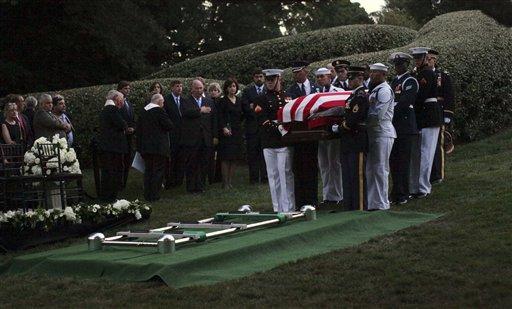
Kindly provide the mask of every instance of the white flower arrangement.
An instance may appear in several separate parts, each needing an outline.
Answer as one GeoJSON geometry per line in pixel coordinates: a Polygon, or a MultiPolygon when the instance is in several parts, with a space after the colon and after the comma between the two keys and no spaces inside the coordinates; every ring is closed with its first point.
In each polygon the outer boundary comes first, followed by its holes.
{"type": "Polygon", "coordinates": [[[67,206],[64,210],[56,209],[49,209],[47,210],[40,208],[33,210],[30,209],[26,211],[20,210],[10,210],[6,212],[0,212],[0,234],[6,229],[13,231],[32,230],[41,230],[48,231],[55,227],[70,224],[93,223],[98,223],[110,218],[117,218],[122,216],[131,215],[138,221],[145,217],[148,217],[151,212],[150,206],[137,200],[130,202],[126,200],[120,200],[113,204],[101,205],[96,204],[92,205],[81,204],[74,206],[67,206]]]}
{"type": "Polygon", "coordinates": [[[38,138],[34,143],[33,147],[25,153],[24,158],[23,174],[28,175],[42,175],[43,173],[48,176],[59,171],[59,159],[60,159],[61,168],[63,172],[75,174],[82,174],[80,166],[74,149],[68,146],[66,138],[61,138],[57,135],[52,137],[51,141],[44,137],[38,138]],[[48,143],[58,144],[59,150],[59,158],[53,158],[48,161],[45,166],[41,166],[41,161],[38,150],[38,144],[47,144],[48,143]]]}

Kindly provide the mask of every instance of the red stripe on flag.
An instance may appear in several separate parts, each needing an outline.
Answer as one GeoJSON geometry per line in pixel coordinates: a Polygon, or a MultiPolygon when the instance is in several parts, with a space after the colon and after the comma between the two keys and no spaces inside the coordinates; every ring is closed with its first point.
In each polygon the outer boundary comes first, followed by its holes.
{"type": "Polygon", "coordinates": [[[296,111],[300,105],[304,100],[307,96],[302,96],[298,98],[294,101],[294,102],[291,109],[290,110],[290,117],[291,121],[295,121],[295,115],[296,111]]]}

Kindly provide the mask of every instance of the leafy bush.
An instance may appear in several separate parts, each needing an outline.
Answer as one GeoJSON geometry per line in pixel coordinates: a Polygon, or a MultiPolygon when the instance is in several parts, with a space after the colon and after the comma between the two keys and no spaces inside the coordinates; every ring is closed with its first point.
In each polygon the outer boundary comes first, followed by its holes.
{"type": "Polygon", "coordinates": [[[349,25],[307,32],[296,35],[272,39],[195,58],[172,66],[150,75],[150,77],[193,76],[199,75],[210,78],[223,79],[231,75],[236,76],[241,82],[246,83],[250,82],[252,70],[256,67],[268,68],[273,67],[283,68],[289,67],[291,62],[297,59],[303,59],[311,61],[346,55],[380,50],[404,45],[412,41],[416,37],[417,32],[408,28],[385,25],[349,25]]]}
{"type": "MultiPolygon", "coordinates": [[[[449,72],[454,83],[455,91],[455,127],[457,136],[466,141],[477,139],[499,131],[504,127],[512,125],[512,57],[512,30],[499,25],[496,21],[479,11],[459,11],[438,16],[422,27],[416,40],[405,46],[378,52],[351,55],[344,58],[355,64],[366,64],[378,62],[387,62],[389,54],[395,51],[408,52],[409,47],[420,46],[428,46],[439,51],[439,64],[441,68],[449,72]]],[[[311,64],[312,68],[324,66],[335,58],[330,58],[311,64]]],[[[286,81],[290,82],[292,78],[290,69],[286,69],[284,76],[286,81]]]]}
{"type": "MultiPolygon", "coordinates": [[[[82,151],[82,155],[79,162],[86,167],[90,165],[91,154],[89,147],[90,141],[98,126],[99,114],[105,102],[105,98],[108,91],[116,88],[116,84],[109,84],[107,85],[100,85],[88,87],[63,90],[58,92],[65,97],[68,112],[71,114],[73,123],[75,130],[75,140],[81,145],[82,151]]],[[[128,100],[134,105],[135,112],[138,113],[143,107],[145,102],[149,97],[149,88],[152,83],[156,81],[160,82],[164,88],[164,95],[169,92],[170,84],[172,80],[178,79],[182,81],[184,86],[183,93],[188,94],[190,90],[189,85],[193,78],[169,78],[165,79],[159,79],[136,81],[132,82],[131,87],[131,93],[128,100]]],[[[217,82],[222,83],[215,80],[206,80],[206,83],[217,82]]],[[[32,94],[38,98],[40,93],[32,94]]]]}

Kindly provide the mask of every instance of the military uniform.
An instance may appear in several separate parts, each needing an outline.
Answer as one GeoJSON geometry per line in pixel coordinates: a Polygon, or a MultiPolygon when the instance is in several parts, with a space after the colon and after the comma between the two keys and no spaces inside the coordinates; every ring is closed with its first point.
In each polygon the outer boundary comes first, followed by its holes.
{"type": "Polygon", "coordinates": [[[445,176],[445,151],[443,147],[444,143],[444,132],[447,127],[451,125],[453,118],[453,113],[454,95],[451,77],[448,72],[436,68],[434,72],[436,76],[437,90],[437,98],[442,110],[443,124],[441,127],[435,154],[430,178],[430,182],[433,183],[438,182],[443,180],[445,176]]]}
{"type": "MultiPolygon", "coordinates": [[[[437,100],[437,86],[435,73],[424,65],[416,71],[415,76],[419,84],[419,88],[414,108],[419,131],[418,139],[413,142],[412,148],[410,191],[415,197],[424,197],[431,193],[430,175],[440,129],[442,123],[441,108],[437,100]]],[[[429,49],[425,48],[411,48],[414,57],[426,55],[429,49]]]]}
{"type": "Polygon", "coordinates": [[[348,99],[345,111],[345,118],[339,129],[340,135],[341,161],[343,184],[343,203],[346,208],[350,210],[366,210],[367,201],[366,198],[366,180],[365,176],[366,156],[368,149],[368,140],[365,123],[367,117],[369,104],[368,101],[368,95],[364,86],[360,86],[354,90],[348,99]]]}
{"type": "MultiPolygon", "coordinates": [[[[338,76],[336,76],[332,81],[332,85],[335,87],[340,88],[344,90],[346,90],[349,88],[348,83],[348,79],[343,80],[343,81],[338,78],[338,76]]],[[[346,60],[336,60],[331,63],[332,65],[335,69],[336,71],[336,68],[343,68],[348,69],[349,65],[350,67],[350,62],[346,60]]]]}
{"type": "MultiPolygon", "coordinates": [[[[369,143],[369,148],[367,160],[366,170],[368,197],[368,210],[384,210],[389,209],[388,191],[389,187],[388,181],[389,173],[389,159],[396,133],[392,123],[394,108],[394,95],[392,90],[387,82],[382,82],[374,87],[371,91],[369,99],[369,106],[367,124],[367,128],[369,143]]],[[[387,67],[380,63],[370,65],[370,70],[387,72],[387,67]]]]}
{"type": "MultiPolygon", "coordinates": [[[[390,157],[390,167],[393,185],[390,197],[391,201],[403,204],[407,202],[409,198],[409,180],[411,153],[411,149],[414,138],[417,138],[418,132],[414,107],[419,86],[417,80],[408,72],[395,77],[391,83],[391,87],[394,92],[394,106],[393,124],[397,133],[397,137],[394,142],[390,157]]],[[[404,53],[393,53],[389,60],[397,65],[407,66],[412,57],[404,53]]]]}
{"type": "MultiPolygon", "coordinates": [[[[324,203],[335,203],[339,204],[343,199],[342,168],[340,158],[340,139],[329,139],[327,140],[322,140],[318,142],[318,165],[322,181],[322,194],[324,203]]],[[[339,92],[344,90],[333,85],[327,85],[319,88],[319,92],[339,92]]],[[[321,68],[316,71],[316,75],[323,75],[328,74],[328,70],[325,68],[321,68]]]]}
{"type": "MultiPolygon", "coordinates": [[[[292,167],[294,176],[294,182],[295,204],[297,208],[307,205],[318,205],[318,166],[317,162],[318,142],[302,142],[293,145],[293,163],[292,167]]],[[[304,83],[295,82],[286,90],[286,95],[292,99],[318,92],[317,91],[317,86],[312,82],[307,79],[304,83]]],[[[292,71],[297,72],[306,68],[310,64],[303,61],[295,61],[292,65],[292,71]]]]}
{"type": "MultiPolygon", "coordinates": [[[[258,122],[260,126],[261,141],[266,165],[269,184],[273,207],[274,211],[283,212],[295,211],[294,182],[294,177],[292,169],[292,163],[293,149],[290,147],[283,147],[281,140],[281,134],[278,126],[276,122],[278,110],[286,104],[284,93],[269,90],[264,94],[259,96],[255,99],[258,122]]],[[[267,76],[281,76],[282,70],[273,69],[262,71],[267,76]]]]}

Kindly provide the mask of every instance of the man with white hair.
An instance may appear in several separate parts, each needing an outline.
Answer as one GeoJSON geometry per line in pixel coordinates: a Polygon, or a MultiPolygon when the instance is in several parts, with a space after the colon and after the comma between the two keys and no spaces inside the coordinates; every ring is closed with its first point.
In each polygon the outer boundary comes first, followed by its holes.
{"type": "Polygon", "coordinates": [[[116,90],[110,90],[107,95],[105,104],[101,112],[99,122],[98,147],[100,151],[101,173],[101,179],[100,198],[105,202],[112,202],[116,200],[118,192],[123,188],[124,156],[128,155],[128,145],[126,135],[133,133],[133,129],[128,127],[127,123],[122,117],[120,111],[124,103],[124,95],[120,92],[116,90]]]}
{"type": "Polygon", "coordinates": [[[136,135],[137,133],[137,149],[144,160],[145,169],[144,174],[144,196],[147,201],[152,202],[160,199],[160,190],[162,186],[166,164],[170,154],[170,146],[169,133],[173,127],[173,124],[163,108],[164,104],[164,97],[160,94],[154,94],[149,104],[145,106],[137,124],[136,135]]]}
{"type": "Polygon", "coordinates": [[[389,209],[388,191],[389,163],[389,159],[394,140],[397,136],[394,128],[392,122],[394,110],[394,93],[385,79],[389,68],[381,63],[376,63],[370,66],[370,73],[371,83],[373,87],[369,97],[369,107],[367,121],[367,129],[369,144],[366,169],[368,210],[385,210],[389,209]]]}

